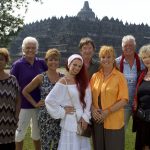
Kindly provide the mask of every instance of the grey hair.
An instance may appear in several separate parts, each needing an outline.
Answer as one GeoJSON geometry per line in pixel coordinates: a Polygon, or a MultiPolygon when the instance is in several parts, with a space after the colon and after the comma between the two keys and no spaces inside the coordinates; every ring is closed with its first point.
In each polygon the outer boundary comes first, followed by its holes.
{"type": "Polygon", "coordinates": [[[23,42],[22,43],[22,50],[23,54],[25,54],[24,51],[26,47],[26,46],[28,43],[32,43],[36,45],[36,54],[38,51],[39,44],[36,38],[32,37],[29,36],[29,37],[24,38],[23,42]]]}
{"type": "Polygon", "coordinates": [[[148,45],[144,45],[140,48],[139,53],[140,58],[142,59],[143,55],[143,54],[150,55],[150,44],[146,44],[148,45]]]}
{"type": "Polygon", "coordinates": [[[132,35],[127,35],[123,37],[122,40],[122,47],[124,47],[125,43],[128,41],[133,41],[134,46],[136,46],[136,44],[135,37],[132,35]]]}

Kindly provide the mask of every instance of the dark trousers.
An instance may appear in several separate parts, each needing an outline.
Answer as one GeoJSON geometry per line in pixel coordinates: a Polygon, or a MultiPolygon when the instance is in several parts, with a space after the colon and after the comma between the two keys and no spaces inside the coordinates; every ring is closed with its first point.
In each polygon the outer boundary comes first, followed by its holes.
{"type": "Polygon", "coordinates": [[[124,143],[125,139],[124,131],[124,127],[118,130],[104,129],[104,128],[103,124],[98,124],[94,122],[93,125],[93,130],[94,132],[92,137],[93,139],[94,150],[124,150],[124,145],[125,147],[124,143]]]}
{"type": "Polygon", "coordinates": [[[0,144],[0,150],[15,150],[15,142],[11,143],[3,144],[0,144]]]}

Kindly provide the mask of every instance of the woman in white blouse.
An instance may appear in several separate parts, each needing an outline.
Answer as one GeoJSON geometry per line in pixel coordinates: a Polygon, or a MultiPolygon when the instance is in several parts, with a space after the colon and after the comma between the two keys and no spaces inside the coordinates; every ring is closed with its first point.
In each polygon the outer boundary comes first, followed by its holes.
{"type": "Polygon", "coordinates": [[[84,66],[82,57],[81,56],[77,54],[73,54],[68,58],[68,62],[67,66],[68,74],[64,77],[59,80],[51,91],[48,95],[45,101],[46,103],[46,107],[48,111],[53,118],[57,119],[61,118],[61,135],[58,147],[58,150],[89,150],[91,149],[89,140],[90,139],[85,137],[77,135],[76,130],[77,132],[77,119],[81,124],[82,128],[87,128],[87,126],[91,117],[91,111],[90,113],[91,103],[91,91],[89,86],[87,74],[85,70],[85,66],[84,66]]]}

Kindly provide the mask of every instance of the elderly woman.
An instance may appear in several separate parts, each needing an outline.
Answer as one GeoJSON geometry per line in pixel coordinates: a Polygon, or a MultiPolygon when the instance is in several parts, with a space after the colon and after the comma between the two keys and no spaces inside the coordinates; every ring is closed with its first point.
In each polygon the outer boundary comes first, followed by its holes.
{"type": "MultiPolygon", "coordinates": [[[[22,94],[22,91],[25,86],[37,75],[47,70],[47,67],[44,60],[37,58],[36,55],[38,48],[38,41],[33,37],[26,37],[23,41],[22,46],[22,50],[23,54],[22,58],[18,59],[17,61],[13,63],[11,70],[11,74],[13,74],[17,79],[20,87],[21,99],[21,110],[19,116],[18,129],[17,127],[15,140],[16,142],[16,150],[22,150],[23,146],[23,142],[28,126],[31,125],[32,135],[32,138],[35,146],[35,150],[40,150],[40,136],[37,118],[37,115],[38,109],[33,106],[22,94]],[[30,123],[31,119],[32,120],[31,124],[30,123]]],[[[40,92],[38,88],[36,88],[31,94],[34,98],[37,103],[41,98],[40,97],[40,92]]]]}
{"type": "Polygon", "coordinates": [[[46,53],[45,58],[46,64],[47,62],[48,69],[46,72],[42,72],[44,73],[37,75],[25,88],[24,87],[23,94],[25,97],[35,108],[39,108],[38,118],[38,122],[40,130],[41,148],[43,150],[50,150],[50,146],[53,150],[57,150],[59,138],[60,136],[60,120],[58,119],[53,119],[49,114],[46,109],[45,104],[45,99],[55,84],[63,75],[58,72],[57,71],[58,66],[59,68],[60,53],[57,49],[49,49],[46,53]],[[35,101],[31,94],[30,94],[33,90],[37,88],[38,87],[40,88],[41,96],[41,103],[35,101]]]}
{"type": "Polygon", "coordinates": [[[134,36],[130,35],[127,35],[122,38],[122,48],[123,52],[122,56],[118,57],[116,60],[118,67],[119,65],[120,70],[125,76],[126,80],[127,79],[128,86],[129,98],[129,102],[127,106],[126,104],[125,111],[125,126],[126,128],[132,114],[132,109],[134,96],[137,80],[138,75],[140,72],[144,67],[144,66],[140,59],[136,53],[136,42],[134,36]]]}
{"type": "Polygon", "coordinates": [[[99,55],[101,66],[100,70],[92,76],[91,81],[90,79],[92,94],[93,100],[92,113],[94,129],[94,137],[93,137],[95,141],[95,150],[124,150],[124,106],[127,104],[128,100],[128,89],[126,80],[121,72],[117,70],[115,60],[115,56],[113,47],[109,46],[102,46],[99,52],[99,55]]]}
{"type": "Polygon", "coordinates": [[[15,133],[17,126],[18,118],[20,109],[20,105],[19,86],[17,80],[14,76],[9,74],[4,70],[6,65],[9,61],[9,54],[8,50],[4,48],[0,48],[0,149],[3,150],[15,150],[15,133]]]}
{"type": "Polygon", "coordinates": [[[57,119],[60,118],[61,120],[61,134],[59,143],[58,148],[58,150],[90,150],[90,143],[88,138],[86,137],[81,136],[77,134],[77,122],[79,121],[83,129],[86,129],[89,122],[90,117],[91,117],[90,113],[91,103],[91,92],[89,86],[88,78],[86,72],[82,57],[81,56],[77,54],[73,54],[68,58],[68,62],[67,66],[68,74],[58,81],[46,98],[46,107],[48,111],[52,117],[57,119]]]}
{"type": "Polygon", "coordinates": [[[138,150],[150,150],[150,44],[142,47],[141,48],[139,54],[145,66],[145,68],[141,73],[138,79],[138,83],[137,84],[135,97],[134,102],[134,112],[138,111],[137,112],[136,129],[136,136],[135,149],[138,150]],[[141,109],[145,114],[145,118],[141,113],[139,114],[139,110],[141,112],[141,109]]]}

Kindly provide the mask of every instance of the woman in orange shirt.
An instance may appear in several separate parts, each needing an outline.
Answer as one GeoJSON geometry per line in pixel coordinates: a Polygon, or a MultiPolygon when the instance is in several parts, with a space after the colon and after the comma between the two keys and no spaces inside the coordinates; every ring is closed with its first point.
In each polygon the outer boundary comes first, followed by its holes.
{"type": "Polygon", "coordinates": [[[92,92],[92,97],[93,101],[92,112],[93,121],[94,135],[93,137],[95,142],[94,145],[94,149],[97,150],[124,150],[124,106],[127,104],[128,100],[128,89],[126,80],[124,76],[121,72],[119,72],[116,66],[114,48],[110,46],[102,46],[99,52],[99,56],[101,65],[101,67],[98,72],[95,73],[90,80],[92,92]]]}

